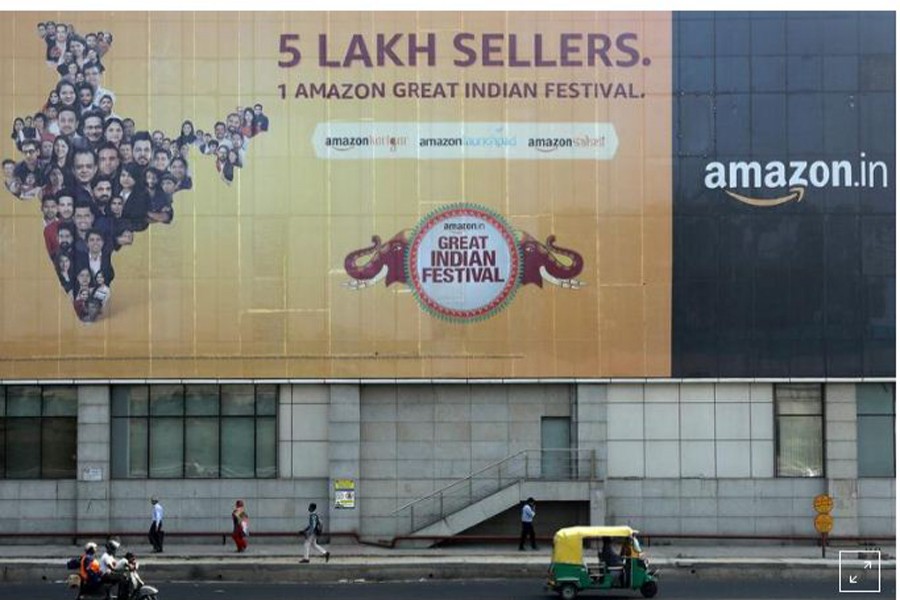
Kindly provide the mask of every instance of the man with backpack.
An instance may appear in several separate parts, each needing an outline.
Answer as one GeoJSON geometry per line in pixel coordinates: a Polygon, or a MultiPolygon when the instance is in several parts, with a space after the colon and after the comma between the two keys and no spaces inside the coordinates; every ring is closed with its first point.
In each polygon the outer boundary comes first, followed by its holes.
{"type": "Polygon", "coordinates": [[[308,507],[309,514],[307,527],[299,532],[305,536],[305,557],[298,562],[303,563],[309,563],[310,548],[313,547],[320,553],[324,555],[326,563],[330,560],[330,552],[326,550],[317,544],[316,539],[323,531],[321,520],[316,512],[317,505],[311,502],[308,507]]]}

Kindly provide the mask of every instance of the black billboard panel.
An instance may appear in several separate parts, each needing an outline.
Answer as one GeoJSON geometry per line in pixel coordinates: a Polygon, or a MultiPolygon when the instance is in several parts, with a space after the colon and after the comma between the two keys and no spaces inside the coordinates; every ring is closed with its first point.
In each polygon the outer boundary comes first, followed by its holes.
{"type": "Polygon", "coordinates": [[[895,375],[895,268],[896,208],[895,21],[893,13],[677,13],[674,17],[674,99],[673,316],[672,375],[678,377],[884,377],[895,375]]]}

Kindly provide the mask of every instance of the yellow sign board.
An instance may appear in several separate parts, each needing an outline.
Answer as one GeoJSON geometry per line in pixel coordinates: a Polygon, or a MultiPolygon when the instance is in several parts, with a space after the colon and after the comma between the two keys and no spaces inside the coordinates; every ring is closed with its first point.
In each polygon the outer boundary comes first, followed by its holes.
{"type": "Polygon", "coordinates": [[[833,507],[833,500],[828,494],[820,494],[813,499],[813,506],[817,513],[824,515],[830,512],[833,507]]]}
{"type": "Polygon", "coordinates": [[[355,480],[351,479],[336,479],[334,482],[334,493],[335,495],[334,508],[339,509],[356,509],[355,494],[355,480]]]}
{"type": "Polygon", "coordinates": [[[823,534],[830,533],[833,527],[834,520],[832,516],[828,514],[818,514],[815,518],[814,522],[817,532],[823,534]]]}

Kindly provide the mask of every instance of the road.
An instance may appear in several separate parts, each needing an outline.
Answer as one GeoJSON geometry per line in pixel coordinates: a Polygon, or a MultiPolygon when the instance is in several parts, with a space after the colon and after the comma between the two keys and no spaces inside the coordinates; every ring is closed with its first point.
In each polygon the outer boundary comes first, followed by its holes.
{"type": "MultiPolygon", "coordinates": [[[[552,600],[558,596],[543,592],[541,580],[486,580],[465,582],[453,581],[434,581],[375,583],[301,584],[273,584],[251,585],[240,583],[160,583],[160,600],[295,600],[301,598],[333,598],[343,600],[470,600],[552,600]]],[[[827,581],[819,579],[781,581],[772,579],[758,580],[712,580],[702,581],[692,578],[665,578],[661,581],[659,599],[775,600],[827,599],[846,600],[847,596],[838,592],[836,575],[827,581]]],[[[60,582],[29,585],[0,584],[0,598],[7,600],[64,600],[75,596],[60,582]]],[[[592,598],[609,600],[640,599],[640,593],[589,592],[578,597],[588,600],[592,598]]],[[[895,598],[895,580],[882,581],[882,594],[867,594],[866,598],[895,598]]]]}

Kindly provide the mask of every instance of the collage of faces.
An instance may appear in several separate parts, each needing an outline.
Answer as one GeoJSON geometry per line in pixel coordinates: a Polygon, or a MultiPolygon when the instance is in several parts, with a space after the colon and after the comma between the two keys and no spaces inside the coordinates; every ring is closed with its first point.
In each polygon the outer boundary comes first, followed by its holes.
{"type": "Polygon", "coordinates": [[[174,218],[173,194],[193,188],[189,159],[192,153],[214,156],[217,171],[226,184],[234,180],[234,169],[242,167],[251,138],[268,130],[269,120],[260,104],[237,108],[223,120],[215,123],[211,132],[196,131],[191,121],[185,120],[177,137],[168,137],[161,131],[137,130],[133,119],[116,114],[116,94],[103,86],[103,59],[112,46],[113,34],[102,31],[80,35],[71,24],[48,22],[39,24],[37,32],[46,45],[46,63],[59,73],[59,81],[38,113],[14,118],[11,137],[22,158],[2,160],[5,188],[18,199],[40,203],[45,245],[65,294],[70,298],[79,320],[92,323],[108,311],[114,272],[112,261],[113,254],[134,242],[134,236],[155,223],[171,223],[174,218]]]}

